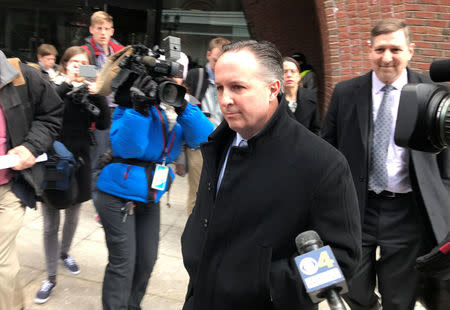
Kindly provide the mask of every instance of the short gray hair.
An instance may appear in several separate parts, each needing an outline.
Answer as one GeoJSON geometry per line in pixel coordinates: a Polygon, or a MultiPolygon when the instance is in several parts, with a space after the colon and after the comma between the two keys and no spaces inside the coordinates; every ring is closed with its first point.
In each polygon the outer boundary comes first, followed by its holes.
{"type": "Polygon", "coordinates": [[[239,41],[228,44],[223,46],[223,53],[222,55],[228,52],[236,52],[242,50],[247,50],[251,52],[255,57],[257,62],[261,65],[261,72],[264,79],[267,83],[269,83],[275,80],[280,81],[281,91],[284,91],[283,68],[282,55],[274,44],[270,42],[266,41],[244,40],[246,41],[239,41]]]}

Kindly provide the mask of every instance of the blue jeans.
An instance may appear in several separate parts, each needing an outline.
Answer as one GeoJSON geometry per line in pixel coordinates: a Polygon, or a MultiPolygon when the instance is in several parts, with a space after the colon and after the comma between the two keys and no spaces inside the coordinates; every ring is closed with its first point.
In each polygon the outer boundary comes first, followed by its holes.
{"type": "Polygon", "coordinates": [[[105,271],[102,292],[102,302],[104,310],[115,309],[141,309],[140,304],[145,293],[148,282],[157,257],[160,223],[160,210],[159,203],[145,205],[141,204],[135,207],[132,214],[128,214],[124,222],[124,212],[121,210],[129,200],[98,191],[96,198],[96,205],[103,225],[109,256],[109,260],[105,271]]]}

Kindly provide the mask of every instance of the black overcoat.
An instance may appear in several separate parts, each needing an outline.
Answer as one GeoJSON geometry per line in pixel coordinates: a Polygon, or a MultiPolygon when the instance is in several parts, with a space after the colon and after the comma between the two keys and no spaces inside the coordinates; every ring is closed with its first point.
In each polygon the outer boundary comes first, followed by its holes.
{"type": "Polygon", "coordinates": [[[293,259],[297,254],[294,237],[307,230],[316,230],[326,244],[331,246],[346,277],[350,279],[361,257],[361,228],[356,196],[348,165],[341,153],[289,116],[287,104],[281,103],[276,112],[261,131],[248,140],[248,148],[232,147],[220,188],[216,194],[217,179],[225,154],[235,135],[224,121],[201,147],[204,161],[196,203],[193,212],[189,218],[182,236],[182,251],[185,266],[189,274],[190,280],[184,310],[194,310],[303,309],[315,308],[306,294],[293,259]]]}
{"type": "MultiPolygon", "coordinates": [[[[318,107],[317,100],[317,95],[315,91],[305,88],[299,87],[297,93],[297,107],[294,113],[292,113],[293,117],[303,125],[314,133],[319,135],[320,129],[320,120],[318,107]]],[[[286,100],[285,95],[283,95],[282,100],[284,101],[286,100]]],[[[291,113],[290,109],[288,113],[291,113]]]]}

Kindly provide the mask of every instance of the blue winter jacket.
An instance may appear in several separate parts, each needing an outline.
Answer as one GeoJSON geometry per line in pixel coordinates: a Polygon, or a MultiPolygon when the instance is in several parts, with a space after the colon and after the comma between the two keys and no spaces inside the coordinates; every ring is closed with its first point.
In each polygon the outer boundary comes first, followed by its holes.
{"type": "MultiPolygon", "coordinates": [[[[115,109],[113,120],[110,131],[110,140],[114,156],[124,159],[137,159],[146,162],[163,163],[164,160],[166,164],[173,162],[180,153],[184,142],[191,148],[198,148],[201,142],[205,142],[214,129],[214,125],[210,122],[197,106],[188,103],[184,112],[177,118],[177,122],[172,130],[168,132],[168,123],[164,111],[152,105],[149,111],[149,116],[144,116],[133,109],[120,106],[115,109]]],[[[99,190],[120,197],[145,203],[149,202],[149,190],[145,167],[123,163],[114,162],[109,164],[102,170],[97,183],[99,190]]],[[[164,191],[152,191],[153,199],[156,203],[167,190],[167,185],[164,191]]],[[[174,179],[174,173],[169,168],[169,178],[174,179]]]]}

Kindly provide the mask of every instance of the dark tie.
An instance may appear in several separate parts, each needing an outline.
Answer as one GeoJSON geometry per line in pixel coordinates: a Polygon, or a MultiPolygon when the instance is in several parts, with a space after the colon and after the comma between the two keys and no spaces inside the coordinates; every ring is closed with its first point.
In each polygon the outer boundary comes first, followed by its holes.
{"type": "Polygon", "coordinates": [[[371,147],[371,169],[369,177],[369,188],[376,192],[377,194],[383,191],[387,186],[388,180],[388,176],[386,164],[388,150],[393,120],[391,112],[391,101],[389,95],[394,86],[387,84],[382,89],[384,93],[378,112],[376,119],[374,123],[373,139],[371,147]]]}
{"type": "Polygon", "coordinates": [[[239,142],[238,147],[243,148],[247,148],[248,146],[247,140],[243,139],[239,142]]]}

